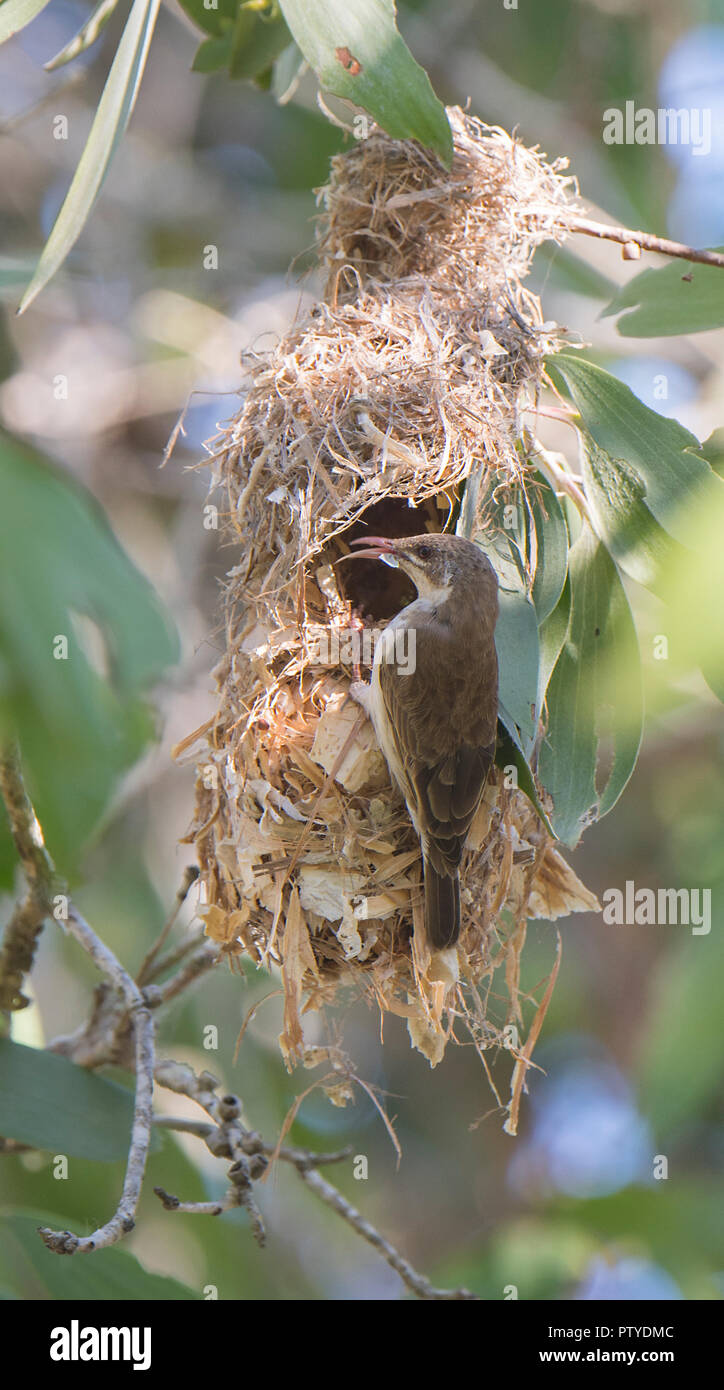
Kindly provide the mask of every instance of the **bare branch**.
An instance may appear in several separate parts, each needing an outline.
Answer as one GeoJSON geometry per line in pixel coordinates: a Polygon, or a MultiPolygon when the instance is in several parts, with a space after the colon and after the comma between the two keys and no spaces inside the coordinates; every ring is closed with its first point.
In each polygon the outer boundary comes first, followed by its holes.
{"type": "Polygon", "coordinates": [[[190,932],[186,938],[176,947],[157,960],[150,973],[149,980],[155,981],[173,969],[201,944],[207,940],[204,928],[201,927],[190,932]]]}
{"type": "Polygon", "coordinates": [[[340,1192],[314,1169],[297,1166],[301,1178],[323,1201],[335,1211],[360,1235],[378,1251],[399,1275],[408,1288],[420,1298],[430,1300],[477,1300],[478,1296],[465,1288],[445,1289],[436,1288],[407,1261],[386,1238],[382,1236],[340,1192]]]}
{"type": "Polygon", "coordinates": [[[194,956],[167,982],[158,989],[158,1005],[167,1003],[187,988],[199,978],[218,963],[220,956],[220,948],[216,945],[207,941],[205,947],[194,956]]]}
{"type": "Polygon", "coordinates": [[[133,1026],[135,1045],[136,1085],[132,1133],[122,1193],[116,1212],[105,1225],[86,1237],[40,1227],[39,1232],[49,1250],[64,1254],[87,1253],[116,1243],[133,1228],[147,1159],[151,1133],[155,1048],[153,1019],[144,995],[110,950],[96,935],[73,905],[69,911],[68,929],[98,967],[112,983],[125,1002],[133,1026]]]}
{"type": "MultiPolygon", "coordinates": [[[[197,1102],[218,1123],[206,1134],[193,1129],[216,1157],[234,1156],[235,1161],[229,1173],[232,1185],[221,1203],[183,1202],[159,1188],[154,1189],[167,1210],[206,1215],[216,1215],[235,1206],[244,1205],[260,1223],[261,1217],[251,1195],[251,1184],[266,1172],[270,1156],[281,1159],[293,1166],[302,1180],[329,1206],[382,1255],[401,1277],[408,1288],[419,1297],[430,1300],[474,1300],[478,1296],[464,1288],[449,1290],[436,1288],[407,1261],[391,1243],[376,1230],[317,1170],[323,1164],[340,1162],[351,1155],[350,1149],[324,1155],[286,1146],[267,1145],[258,1133],[245,1129],[241,1121],[241,1103],[235,1095],[216,1096],[219,1083],[206,1071],[197,1076],[190,1067],[169,1060],[158,1064],[156,1071],[158,1083],[197,1102]]],[[[167,1120],[169,1127],[179,1127],[179,1121],[167,1120]]],[[[255,1236],[260,1239],[256,1225],[255,1236]]]]}
{"type": "Polygon", "coordinates": [[[670,257],[683,259],[690,262],[720,267],[724,267],[724,254],[708,250],[698,250],[690,246],[645,232],[598,222],[594,220],[573,215],[565,218],[564,225],[572,232],[579,233],[601,239],[606,239],[631,248],[635,247],[670,257]]]}
{"type": "Polygon", "coordinates": [[[199,868],[195,865],[191,865],[186,868],[182,882],[177,894],[171,911],[156,942],[147,953],[137,973],[137,981],[139,985],[143,985],[156,978],[158,971],[152,968],[176,921],[181,908],[184,903],[193,884],[199,876],[199,868]]]}

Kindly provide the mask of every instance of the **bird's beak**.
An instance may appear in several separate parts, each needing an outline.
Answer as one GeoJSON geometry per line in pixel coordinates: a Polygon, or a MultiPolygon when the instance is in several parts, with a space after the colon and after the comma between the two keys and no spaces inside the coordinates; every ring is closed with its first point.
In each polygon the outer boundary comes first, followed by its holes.
{"type": "Polygon", "coordinates": [[[346,560],[353,558],[362,558],[379,559],[396,566],[396,543],[393,539],[371,536],[357,538],[351,541],[352,546],[364,545],[370,548],[355,551],[340,558],[346,560]]]}

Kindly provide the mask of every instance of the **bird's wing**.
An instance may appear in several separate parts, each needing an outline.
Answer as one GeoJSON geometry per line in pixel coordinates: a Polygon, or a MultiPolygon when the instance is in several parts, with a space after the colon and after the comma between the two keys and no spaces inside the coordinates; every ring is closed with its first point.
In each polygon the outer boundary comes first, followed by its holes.
{"type": "Polygon", "coordinates": [[[402,675],[391,662],[379,665],[378,677],[390,733],[397,755],[396,775],[415,818],[429,859],[440,873],[452,873],[456,869],[494,757],[497,716],[497,665],[493,641],[471,650],[469,661],[461,663],[459,653],[446,653],[447,632],[431,625],[417,628],[415,672],[402,675]]]}

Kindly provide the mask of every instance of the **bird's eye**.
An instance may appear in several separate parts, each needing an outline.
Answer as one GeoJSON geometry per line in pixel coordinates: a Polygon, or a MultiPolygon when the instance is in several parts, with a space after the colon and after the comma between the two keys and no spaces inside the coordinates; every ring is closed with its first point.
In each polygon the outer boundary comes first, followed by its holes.
{"type": "Polygon", "coordinates": [[[423,560],[429,559],[432,554],[432,546],[425,544],[423,544],[418,547],[417,552],[418,557],[423,560]]]}

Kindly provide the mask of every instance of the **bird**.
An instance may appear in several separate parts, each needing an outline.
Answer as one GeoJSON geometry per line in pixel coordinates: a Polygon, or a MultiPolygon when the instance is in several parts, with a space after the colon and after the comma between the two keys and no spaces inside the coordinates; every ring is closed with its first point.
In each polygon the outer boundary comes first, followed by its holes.
{"type": "Polygon", "coordinates": [[[489,559],[475,542],[450,534],[427,534],[396,539],[375,536],[359,537],[350,543],[364,547],[344,558],[375,558],[404,571],[414,583],[418,597],[388,622],[375,646],[371,682],[354,682],[349,692],[369,716],[391,775],[400,790],[422,847],[425,931],[431,948],[438,951],[456,945],[461,927],[459,868],[471,824],[478,808],[495,755],[498,705],[498,668],[495,639],[498,610],[498,579],[489,559]]]}

